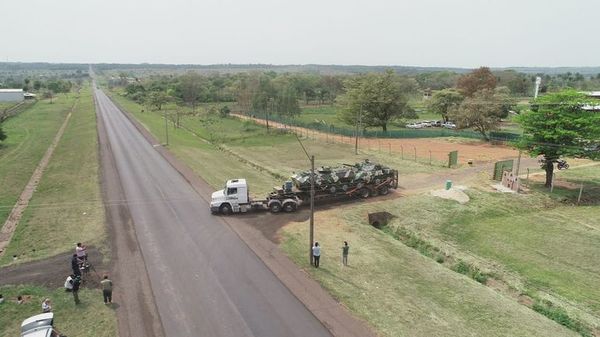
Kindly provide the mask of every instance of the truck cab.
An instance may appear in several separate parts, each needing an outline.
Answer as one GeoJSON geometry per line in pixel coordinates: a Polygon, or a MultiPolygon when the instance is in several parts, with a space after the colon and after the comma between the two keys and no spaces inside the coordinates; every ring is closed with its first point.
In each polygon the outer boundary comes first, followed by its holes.
{"type": "Polygon", "coordinates": [[[239,179],[231,179],[226,182],[224,189],[212,193],[210,206],[211,212],[215,213],[219,212],[225,214],[242,212],[246,212],[251,207],[250,203],[249,192],[246,180],[241,178],[239,179]]]}

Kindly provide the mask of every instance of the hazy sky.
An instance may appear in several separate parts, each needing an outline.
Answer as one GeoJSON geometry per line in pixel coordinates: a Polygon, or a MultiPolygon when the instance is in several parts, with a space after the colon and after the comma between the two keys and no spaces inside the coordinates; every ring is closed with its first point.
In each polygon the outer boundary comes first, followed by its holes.
{"type": "Polygon", "coordinates": [[[160,63],[185,63],[204,64],[227,63],[406,65],[471,67],[483,65],[496,66],[600,66],[600,28],[599,23],[600,1],[596,0],[338,0],[303,0],[299,1],[269,0],[34,0],[22,1],[0,0],[1,19],[0,24],[0,60],[5,61],[160,63]]]}

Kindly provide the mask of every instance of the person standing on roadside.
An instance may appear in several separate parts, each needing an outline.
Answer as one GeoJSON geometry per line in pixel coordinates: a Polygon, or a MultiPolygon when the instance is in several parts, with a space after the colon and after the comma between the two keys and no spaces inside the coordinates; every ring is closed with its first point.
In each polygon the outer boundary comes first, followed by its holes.
{"type": "Polygon", "coordinates": [[[79,275],[78,275],[74,278],[73,283],[72,291],[74,300],[76,305],[80,304],[80,301],[78,295],[79,288],[81,283],[81,279],[79,275]]]}
{"type": "Polygon", "coordinates": [[[100,282],[102,287],[103,293],[104,304],[108,304],[112,303],[112,289],[113,285],[111,280],[108,277],[108,275],[104,275],[104,279],[100,282]]]}
{"type": "Polygon", "coordinates": [[[320,247],[318,242],[315,242],[314,246],[312,247],[313,261],[315,267],[318,268],[319,268],[320,263],[321,247],[320,247]]]}
{"type": "Polygon", "coordinates": [[[342,248],[342,261],[344,266],[347,266],[348,264],[348,262],[349,246],[347,242],[348,241],[344,241],[344,244],[342,248]]]}

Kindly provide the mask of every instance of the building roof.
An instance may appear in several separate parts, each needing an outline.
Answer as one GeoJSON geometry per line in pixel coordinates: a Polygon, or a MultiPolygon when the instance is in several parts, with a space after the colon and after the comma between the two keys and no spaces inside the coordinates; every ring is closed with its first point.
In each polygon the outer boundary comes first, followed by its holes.
{"type": "Polygon", "coordinates": [[[590,91],[592,92],[587,92],[587,95],[591,97],[598,98],[600,98],[600,91],[590,91]]]}
{"type": "Polygon", "coordinates": [[[0,89],[0,93],[23,93],[23,89],[0,89]]]}

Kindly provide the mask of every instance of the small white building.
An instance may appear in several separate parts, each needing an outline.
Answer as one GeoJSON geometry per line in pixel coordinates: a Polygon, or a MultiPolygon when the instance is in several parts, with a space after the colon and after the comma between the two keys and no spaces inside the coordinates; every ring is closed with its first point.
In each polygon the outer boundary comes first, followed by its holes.
{"type": "Polygon", "coordinates": [[[23,89],[0,89],[0,102],[20,102],[24,100],[24,94],[23,89]]]}

